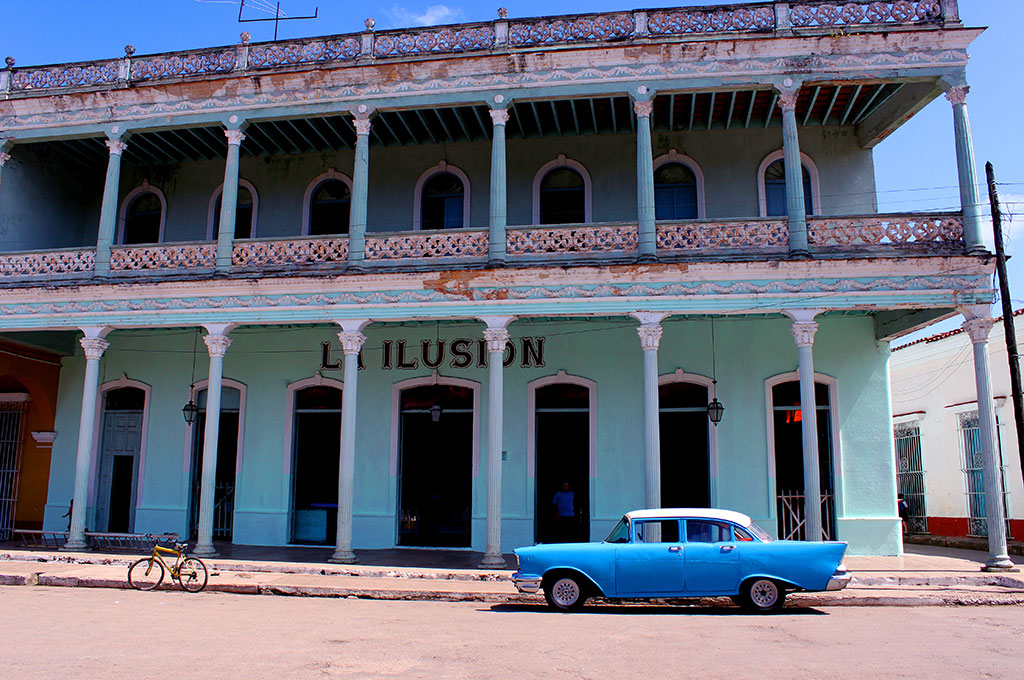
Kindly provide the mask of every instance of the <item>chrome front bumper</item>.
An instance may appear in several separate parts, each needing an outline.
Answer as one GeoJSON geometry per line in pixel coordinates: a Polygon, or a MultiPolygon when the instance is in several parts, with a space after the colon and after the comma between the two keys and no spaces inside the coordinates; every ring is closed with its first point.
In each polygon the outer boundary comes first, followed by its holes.
{"type": "Polygon", "coordinates": [[[829,581],[826,590],[829,591],[834,591],[844,589],[851,581],[852,577],[848,572],[842,571],[836,571],[829,581]]]}
{"type": "Polygon", "coordinates": [[[514,585],[519,592],[533,594],[539,592],[542,580],[541,577],[533,576],[524,576],[517,572],[512,577],[514,585]]]}

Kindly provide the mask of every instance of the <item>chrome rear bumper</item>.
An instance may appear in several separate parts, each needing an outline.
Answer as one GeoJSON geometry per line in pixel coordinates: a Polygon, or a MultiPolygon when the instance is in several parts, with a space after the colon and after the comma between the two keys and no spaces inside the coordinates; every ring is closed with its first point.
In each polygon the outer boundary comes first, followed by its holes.
{"type": "Polygon", "coordinates": [[[517,572],[512,577],[514,585],[519,592],[532,594],[536,593],[540,590],[542,581],[541,577],[531,576],[524,576],[517,572]]]}
{"type": "Polygon", "coordinates": [[[829,581],[826,590],[829,591],[834,591],[844,589],[851,581],[852,577],[848,572],[842,571],[836,571],[829,581]]]}

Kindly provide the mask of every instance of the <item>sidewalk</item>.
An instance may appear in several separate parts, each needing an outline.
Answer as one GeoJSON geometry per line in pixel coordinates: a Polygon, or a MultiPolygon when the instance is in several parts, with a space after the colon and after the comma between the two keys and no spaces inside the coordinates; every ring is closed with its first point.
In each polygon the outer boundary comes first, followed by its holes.
{"type": "MultiPolygon", "coordinates": [[[[232,556],[205,560],[211,572],[207,591],[248,594],[405,600],[473,601],[493,603],[543,603],[542,595],[518,594],[511,582],[512,569],[496,571],[446,565],[475,563],[480,555],[454,551],[356,551],[364,565],[340,565],[308,560],[322,558],[319,552],[310,554],[292,553],[287,549],[235,547],[232,556]],[[241,559],[239,554],[260,555],[261,559],[241,559]]],[[[912,545],[902,557],[847,557],[845,563],[855,577],[848,588],[838,592],[795,594],[788,599],[789,606],[911,606],[1024,604],[1024,573],[986,573],[979,571],[986,553],[938,547],[912,545]]],[[[139,555],[59,552],[0,548],[0,585],[127,588],[126,569],[139,555]]],[[[171,587],[169,577],[161,587],[171,587]]],[[[1024,563],[1024,558],[1015,557],[1017,564],[1024,563]]]]}

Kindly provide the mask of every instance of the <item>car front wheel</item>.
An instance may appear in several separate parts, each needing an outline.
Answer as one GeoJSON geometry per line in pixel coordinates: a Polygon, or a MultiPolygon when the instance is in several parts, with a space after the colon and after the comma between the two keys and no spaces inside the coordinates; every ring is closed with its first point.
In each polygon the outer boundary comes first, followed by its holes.
{"type": "Polygon", "coordinates": [[[549,580],[544,589],[546,602],[554,609],[563,612],[578,611],[583,605],[587,599],[583,584],[579,578],[571,575],[562,575],[549,580]]]}
{"type": "Polygon", "coordinates": [[[777,581],[764,578],[750,580],[745,583],[739,597],[741,606],[747,610],[759,613],[769,613],[774,612],[781,608],[784,602],[786,594],[777,581]]]}

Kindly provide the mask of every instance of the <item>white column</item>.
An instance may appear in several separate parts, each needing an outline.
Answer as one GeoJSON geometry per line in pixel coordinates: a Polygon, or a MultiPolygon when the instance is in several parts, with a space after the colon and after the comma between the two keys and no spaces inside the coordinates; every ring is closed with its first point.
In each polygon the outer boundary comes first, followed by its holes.
{"type": "Polygon", "coordinates": [[[644,428],[644,451],[646,479],[645,502],[647,508],[661,508],[660,434],[658,384],[658,351],[663,331],[661,321],[669,314],[661,312],[645,312],[641,311],[630,314],[642,324],[637,329],[643,351],[644,428]]]}
{"type": "Polygon", "coordinates": [[[503,419],[503,362],[506,345],[511,337],[506,326],[516,318],[511,316],[481,317],[487,327],[483,332],[488,348],[488,464],[486,530],[487,536],[485,554],[480,567],[502,568],[506,565],[501,549],[502,475],[503,419]]]}
{"type": "Polygon", "coordinates": [[[61,549],[67,551],[77,551],[86,549],[85,532],[85,521],[88,502],[88,491],[91,474],[92,450],[93,445],[97,394],[99,385],[99,362],[109,343],[103,339],[112,329],[108,327],[82,327],[85,336],[79,340],[86,358],[86,364],[83,388],[76,461],[73,504],[69,539],[61,549]]]}
{"type": "Polygon", "coordinates": [[[200,503],[197,544],[193,552],[200,556],[213,556],[217,554],[213,545],[213,525],[220,412],[223,371],[223,358],[232,341],[227,335],[237,324],[221,324],[204,324],[208,334],[203,338],[208,348],[210,363],[208,377],[206,417],[201,478],[200,503]]]}
{"type": "Polygon", "coordinates": [[[989,557],[983,571],[999,571],[1016,570],[1007,553],[1006,532],[1000,455],[997,443],[988,348],[988,337],[995,320],[988,316],[988,306],[983,305],[961,310],[966,320],[963,325],[973,344],[973,349],[981,445],[982,449],[989,548],[989,557]]]}
{"type": "Polygon", "coordinates": [[[790,310],[783,312],[793,320],[791,331],[798,349],[804,487],[805,509],[805,541],[821,541],[822,535],[820,476],[813,357],[813,343],[818,324],[812,320],[823,310],[790,310]]]}
{"type": "Polygon", "coordinates": [[[344,329],[338,333],[344,352],[344,378],[339,469],[336,548],[329,561],[335,563],[355,563],[357,559],[352,549],[353,509],[354,503],[354,466],[356,443],[357,389],[359,366],[359,353],[367,338],[361,331],[368,325],[369,319],[350,319],[335,322],[344,329]]]}

